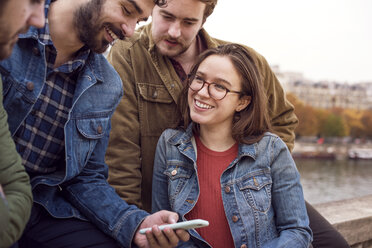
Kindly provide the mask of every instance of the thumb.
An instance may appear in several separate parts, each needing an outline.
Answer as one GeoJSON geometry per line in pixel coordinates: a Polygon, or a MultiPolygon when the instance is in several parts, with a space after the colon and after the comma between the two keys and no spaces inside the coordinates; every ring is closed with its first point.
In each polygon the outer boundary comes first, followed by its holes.
{"type": "Polygon", "coordinates": [[[171,224],[176,223],[177,223],[177,222],[179,218],[178,214],[174,212],[168,211],[164,211],[167,213],[164,213],[166,218],[166,222],[171,224]]]}

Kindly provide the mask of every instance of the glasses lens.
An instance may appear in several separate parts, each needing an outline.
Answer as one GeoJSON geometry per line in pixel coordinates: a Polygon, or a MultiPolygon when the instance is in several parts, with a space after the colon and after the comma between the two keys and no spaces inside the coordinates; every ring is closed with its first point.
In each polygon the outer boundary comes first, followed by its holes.
{"type": "Polygon", "coordinates": [[[193,90],[196,91],[200,90],[203,86],[204,82],[201,80],[195,79],[195,78],[191,80],[190,85],[189,87],[193,90]]]}
{"type": "Polygon", "coordinates": [[[213,83],[209,85],[209,92],[210,96],[216,100],[219,100],[225,97],[227,90],[226,92],[226,88],[221,85],[213,83]]]}

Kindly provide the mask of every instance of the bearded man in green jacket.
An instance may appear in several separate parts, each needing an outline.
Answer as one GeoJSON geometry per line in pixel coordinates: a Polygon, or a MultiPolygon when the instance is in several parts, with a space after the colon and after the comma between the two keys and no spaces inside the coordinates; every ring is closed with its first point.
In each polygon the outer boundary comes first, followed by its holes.
{"type": "MultiPolygon", "coordinates": [[[[27,222],[31,211],[32,201],[32,196],[29,178],[21,162],[21,159],[16,150],[13,140],[9,131],[7,120],[7,113],[3,107],[2,80],[0,74],[0,247],[9,247],[20,237],[27,222]]],[[[14,45],[18,39],[18,34],[25,32],[30,25],[40,27],[44,26],[44,1],[36,0],[0,0],[0,61],[10,56],[12,50],[14,45]]]]}
{"type": "MultiPolygon", "coordinates": [[[[177,99],[183,87],[191,67],[200,53],[209,48],[215,47],[228,42],[210,37],[202,27],[207,18],[214,10],[217,0],[171,0],[165,8],[155,7],[152,14],[152,23],[138,29],[131,39],[124,41],[118,41],[112,48],[109,54],[108,59],[121,76],[124,88],[124,95],[112,118],[112,127],[109,144],[106,155],[106,162],[109,166],[109,182],[123,199],[146,210],[151,210],[151,200],[153,165],[156,146],[159,137],[166,128],[172,127],[179,121],[176,109],[177,99]]],[[[290,150],[293,150],[295,136],[294,131],[298,124],[298,120],[294,113],[293,105],[287,100],[280,84],[264,57],[251,48],[246,47],[254,57],[260,71],[267,96],[269,112],[273,131],[282,138],[290,150]]],[[[335,242],[335,246],[327,247],[347,247],[345,241],[320,214],[311,208],[317,219],[325,220],[319,226],[325,226],[326,231],[321,230],[321,236],[325,232],[332,236],[326,238],[330,243],[335,242]]],[[[320,237],[315,235],[314,242],[320,237]]]]}

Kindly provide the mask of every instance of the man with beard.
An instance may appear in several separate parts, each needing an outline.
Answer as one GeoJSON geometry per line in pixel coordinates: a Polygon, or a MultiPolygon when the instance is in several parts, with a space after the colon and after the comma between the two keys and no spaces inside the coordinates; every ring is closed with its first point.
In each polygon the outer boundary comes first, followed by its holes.
{"type": "MultiPolygon", "coordinates": [[[[0,93],[0,247],[9,247],[20,237],[30,215],[32,203],[32,196],[29,178],[22,165],[20,157],[17,152],[8,127],[7,120],[7,114],[3,106],[3,97],[0,93]]],[[[44,1],[26,0],[0,0],[0,61],[9,57],[20,33],[26,32],[30,25],[41,27],[44,25],[44,1]]],[[[2,81],[0,76],[0,92],[2,92],[2,81]]]]}
{"type": "Polygon", "coordinates": [[[9,116],[9,128],[22,159],[22,163],[30,176],[34,201],[30,219],[21,238],[18,242],[18,247],[129,247],[134,244],[140,247],[167,247],[176,246],[179,240],[186,240],[190,237],[187,232],[182,230],[173,231],[168,228],[162,233],[156,225],[175,222],[179,219],[175,212],[161,211],[152,215],[122,200],[107,182],[108,169],[103,160],[108,141],[111,116],[123,93],[121,81],[118,75],[101,54],[115,40],[131,36],[137,22],[147,18],[155,4],[164,4],[164,0],[47,0],[45,5],[46,25],[41,29],[32,28],[19,39],[10,58],[0,63],[0,68],[4,85],[4,106],[9,116]],[[152,226],[154,230],[143,235],[139,233],[139,228],[152,226]]]}
{"type": "MultiPolygon", "coordinates": [[[[169,127],[174,127],[179,121],[176,104],[179,95],[183,87],[191,68],[199,54],[208,48],[216,47],[227,42],[210,37],[202,26],[215,7],[217,0],[171,0],[165,8],[155,7],[152,14],[152,23],[139,29],[130,40],[116,43],[110,51],[108,58],[121,77],[126,92],[112,118],[112,130],[106,157],[106,161],[110,168],[109,173],[109,182],[122,198],[147,210],[151,209],[152,180],[154,157],[157,141],[162,132],[169,127]]],[[[269,113],[273,131],[284,140],[289,149],[293,148],[295,135],[294,130],[298,123],[293,107],[286,99],[282,87],[263,56],[257,53],[251,48],[247,47],[249,53],[253,54],[262,77],[265,90],[268,100],[269,113]]],[[[314,247],[347,247],[347,243],[341,236],[309,203],[307,207],[310,220],[310,225],[314,234],[314,247]]],[[[169,175],[169,181],[174,177],[185,177],[185,175],[175,170],[175,175],[169,175]]]]}

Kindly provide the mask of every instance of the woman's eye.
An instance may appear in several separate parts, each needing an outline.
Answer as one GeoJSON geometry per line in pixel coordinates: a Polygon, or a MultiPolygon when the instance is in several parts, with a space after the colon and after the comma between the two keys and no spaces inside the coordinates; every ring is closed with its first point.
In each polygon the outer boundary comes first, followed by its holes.
{"type": "Polygon", "coordinates": [[[222,85],[218,84],[214,84],[214,88],[217,90],[221,91],[225,91],[226,89],[227,88],[222,85]]]}
{"type": "Polygon", "coordinates": [[[204,81],[203,78],[199,77],[201,76],[197,76],[196,75],[195,80],[201,83],[204,81]]]}

